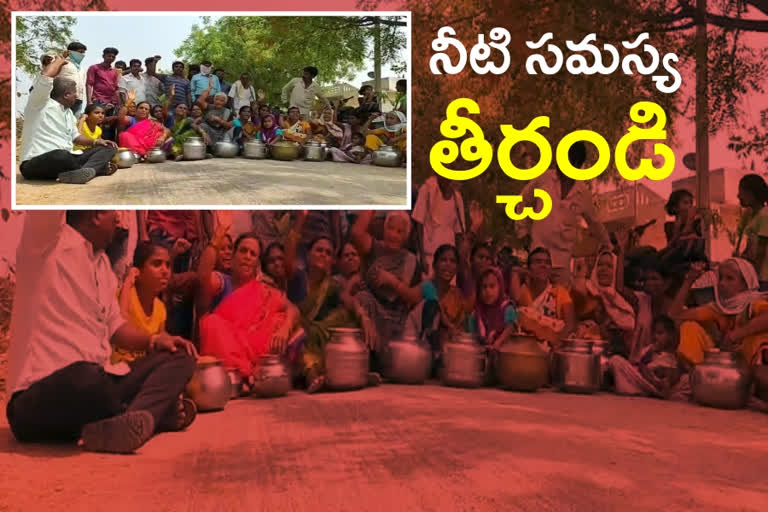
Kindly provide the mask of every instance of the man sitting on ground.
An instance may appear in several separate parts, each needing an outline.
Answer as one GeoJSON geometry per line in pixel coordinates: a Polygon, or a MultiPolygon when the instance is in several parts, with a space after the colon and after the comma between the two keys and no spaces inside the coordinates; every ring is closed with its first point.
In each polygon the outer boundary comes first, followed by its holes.
{"type": "Polygon", "coordinates": [[[22,136],[20,172],[25,179],[57,180],[63,183],[85,184],[97,175],[111,175],[117,168],[110,162],[117,150],[116,143],[99,138],[92,139],[79,133],[75,116],[71,109],[77,99],[77,85],[74,81],[58,76],[62,68],[68,61],[60,57],[55,57],[35,81],[24,112],[24,126],[22,136]],[[73,144],[89,147],[84,152],[73,151],[73,144]]]}
{"type": "Polygon", "coordinates": [[[119,223],[117,211],[69,211],[66,225],[64,211],[32,211],[27,214],[17,253],[17,289],[11,322],[8,387],[10,394],[7,410],[8,422],[15,437],[22,442],[73,441],[79,439],[85,450],[115,453],[131,453],[143,445],[157,432],[187,428],[197,414],[190,400],[181,400],[181,394],[195,369],[194,349],[188,341],[166,334],[147,335],[134,327],[122,316],[117,297],[117,281],[105,252],[113,241],[119,223]],[[133,363],[110,364],[111,345],[129,350],[148,350],[148,356],[133,363]]]}

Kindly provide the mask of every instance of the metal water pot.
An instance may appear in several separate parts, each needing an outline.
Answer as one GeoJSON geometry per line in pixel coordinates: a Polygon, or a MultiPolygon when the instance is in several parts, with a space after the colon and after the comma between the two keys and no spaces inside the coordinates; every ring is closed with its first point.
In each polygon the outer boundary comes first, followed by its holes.
{"type": "Polygon", "coordinates": [[[470,333],[462,332],[444,345],[442,360],[443,364],[441,379],[442,384],[448,386],[473,388],[482,386],[485,380],[487,369],[487,360],[484,349],[480,346],[476,338],[470,333]]]}
{"type": "Polygon", "coordinates": [[[297,159],[300,153],[300,146],[296,143],[288,141],[279,141],[271,146],[271,154],[273,158],[277,160],[290,161],[297,159]]]}
{"type": "Polygon", "coordinates": [[[535,391],[548,383],[550,370],[549,355],[541,346],[536,337],[523,334],[514,334],[507,339],[499,349],[496,366],[496,376],[499,386],[503,389],[519,391],[535,391]]]}
{"type": "Polygon", "coordinates": [[[231,396],[232,390],[232,384],[228,373],[220,361],[211,357],[203,356],[198,359],[197,369],[186,386],[186,392],[196,404],[199,411],[214,411],[224,409],[231,396]]]}
{"type": "Polygon", "coordinates": [[[601,371],[600,354],[593,352],[593,342],[586,340],[565,340],[562,348],[555,352],[555,365],[554,378],[556,387],[561,391],[572,393],[591,394],[599,391],[601,384],[601,371]]]}
{"type": "Polygon", "coordinates": [[[235,399],[241,396],[242,389],[243,379],[241,375],[237,370],[233,369],[229,369],[227,373],[229,377],[231,385],[231,389],[230,400],[235,399]]]}
{"type": "Polygon", "coordinates": [[[310,161],[323,161],[326,159],[327,151],[326,145],[315,141],[310,141],[305,146],[305,160],[310,161]]]}
{"type": "Polygon", "coordinates": [[[225,141],[215,142],[214,149],[214,155],[218,158],[233,158],[237,156],[239,152],[239,145],[235,143],[225,141]]]}
{"type": "Polygon", "coordinates": [[[206,146],[203,142],[202,138],[198,137],[190,137],[183,145],[183,154],[184,160],[202,160],[206,158],[206,146]]]}
{"type": "Polygon", "coordinates": [[[138,159],[133,151],[125,148],[120,148],[113,157],[113,161],[119,169],[130,168],[138,162],[138,159]]]}
{"type": "Polygon", "coordinates": [[[423,384],[429,377],[432,366],[432,352],[427,346],[419,342],[418,338],[414,336],[409,336],[399,340],[390,341],[386,350],[386,377],[394,382],[405,384],[423,384]]]}
{"type": "Polygon", "coordinates": [[[267,156],[267,146],[263,142],[256,140],[245,142],[244,146],[243,157],[251,159],[265,159],[267,156]]]}
{"type": "Polygon", "coordinates": [[[261,355],[259,367],[253,372],[254,384],[252,390],[252,396],[260,398],[271,398],[283,396],[291,389],[291,381],[290,376],[286,368],[281,361],[279,355],[271,354],[261,355]]]}
{"type": "Polygon", "coordinates": [[[147,157],[146,161],[150,163],[162,163],[166,161],[166,156],[164,151],[160,148],[151,148],[147,154],[147,157]]]}
{"type": "Polygon", "coordinates": [[[372,162],[374,165],[388,167],[401,167],[403,160],[403,156],[400,150],[394,146],[382,146],[380,149],[372,153],[372,162]]]}
{"type": "Polygon", "coordinates": [[[331,338],[325,347],[326,385],[332,390],[351,390],[365,387],[368,380],[369,358],[369,351],[363,340],[361,330],[352,328],[331,329],[331,338]]]}
{"type": "Polygon", "coordinates": [[[752,374],[740,354],[712,349],[705,352],[704,360],[695,367],[691,374],[690,380],[692,395],[695,401],[702,405],[724,409],[739,409],[745,407],[748,400],[752,374]]]}

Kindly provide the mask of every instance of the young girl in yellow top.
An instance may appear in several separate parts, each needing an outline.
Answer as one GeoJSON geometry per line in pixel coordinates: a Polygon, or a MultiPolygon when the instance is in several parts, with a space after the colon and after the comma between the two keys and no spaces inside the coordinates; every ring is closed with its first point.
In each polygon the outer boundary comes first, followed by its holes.
{"type": "MultiPolygon", "coordinates": [[[[139,329],[150,335],[159,334],[165,331],[165,326],[167,315],[165,306],[159,295],[166,289],[170,275],[170,256],[168,250],[159,245],[146,242],[139,244],[134,254],[134,267],[130,269],[121,290],[119,299],[122,312],[126,319],[139,329]]],[[[115,348],[112,355],[112,362],[124,361],[130,362],[145,356],[144,352],[133,352],[115,348]]]]}
{"type": "MultiPolygon", "coordinates": [[[[101,138],[102,132],[101,124],[104,122],[104,108],[99,104],[92,104],[87,105],[84,115],[81,118],[78,127],[80,134],[94,140],[101,138]]],[[[74,145],[74,150],[85,150],[91,147],[74,145]]]]}

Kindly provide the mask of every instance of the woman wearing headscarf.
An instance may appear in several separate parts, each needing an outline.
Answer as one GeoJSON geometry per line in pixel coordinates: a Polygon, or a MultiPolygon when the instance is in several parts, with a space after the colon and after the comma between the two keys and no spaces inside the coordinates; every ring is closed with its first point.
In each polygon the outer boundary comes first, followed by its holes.
{"type": "Polygon", "coordinates": [[[703,361],[706,349],[717,348],[741,353],[747,363],[752,365],[768,363],[768,302],[765,295],[759,292],[759,282],[757,274],[751,263],[741,258],[732,258],[721,263],[715,272],[716,279],[715,300],[708,304],[687,310],[683,307],[693,284],[705,271],[704,264],[694,262],[671,306],[670,316],[680,323],[680,341],[677,351],[678,357],[689,365],[695,365],[703,361]]]}
{"type": "MultiPolygon", "coordinates": [[[[374,129],[367,132],[365,147],[371,151],[375,151],[379,149],[383,146],[395,146],[405,153],[407,142],[407,136],[406,117],[402,112],[396,111],[386,113],[383,128],[374,129]]],[[[363,127],[367,129],[371,119],[363,127]]]]}
{"type": "Polygon", "coordinates": [[[480,273],[477,280],[474,312],[469,321],[470,331],[476,333],[482,343],[490,347],[499,347],[509,333],[509,329],[517,318],[517,313],[513,303],[508,297],[505,291],[503,274],[497,267],[488,267],[480,273]]]}
{"type": "Polygon", "coordinates": [[[326,106],[322,113],[320,118],[314,120],[310,123],[314,141],[324,143],[329,147],[338,148],[342,148],[348,145],[351,141],[351,128],[349,124],[337,122],[336,111],[330,106],[326,106]]]}

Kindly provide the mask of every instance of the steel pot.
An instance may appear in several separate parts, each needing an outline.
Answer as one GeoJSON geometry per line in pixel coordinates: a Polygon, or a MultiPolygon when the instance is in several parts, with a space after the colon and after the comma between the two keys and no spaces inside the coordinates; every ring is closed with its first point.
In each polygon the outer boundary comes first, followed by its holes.
{"type": "Polygon", "coordinates": [[[748,367],[740,354],[712,349],[705,353],[704,360],[695,367],[691,374],[690,380],[692,395],[695,401],[702,405],[724,409],[739,409],[745,407],[748,400],[751,381],[751,375],[748,367]]]}
{"type": "Polygon", "coordinates": [[[120,148],[113,157],[112,161],[116,164],[119,169],[129,168],[138,163],[138,159],[133,151],[125,148],[120,148]]]}
{"type": "Polygon", "coordinates": [[[368,380],[369,358],[369,351],[363,340],[361,330],[352,328],[331,329],[331,338],[325,347],[324,351],[326,371],[326,385],[333,390],[353,390],[365,387],[368,380]]]}
{"type": "Polygon", "coordinates": [[[204,356],[199,358],[196,370],[186,387],[186,392],[195,403],[200,411],[214,411],[224,409],[231,396],[232,390],[232,384],[228,373],[220,361],[211,357],[204,356]]]}
{"type": "Polygon", "coordinates": [[[388,167],[401,167],[403,160],[403,156],[399,149],[393,146],[384,146],[372,153],[372,162],[374,165],[388,167]]]}
{"type": "Polygon", "coordinates": [[[219,158],[232,158],[237,156],[239,152],[239,145],[235,143],[225,141],[221,141],[215,143],[213,150],[215,156],[219,158]]]}
{"type": "Polygon", "coordinates": [[[485,351],[479,344],[476,338],[470,333],[462,332],[444,345],[442,360],[443,365],[441,375],[442,384],[448,386],[473,388],[482,386],[486,378],[487,362],[485,351]]]}
{"type": "Polygon", "coordinates": [[[229,369],[227,373],[229,377],[231,385],[231,389],[230,400],[235,399],[241,397],[242,391],[243,379],[241,375],[237,370],[233,369],[229,369]]]}
{"type": "Polygon", "coordinates": [[[288,141],[279,141],[271,146],[271,153],[272,157],[278,160],[288,161],[295,160],[299,157],[300,151],[300,146],[296,143],[288,141]]]}
{"type": "Polygon", "coordinates": [[[601,386],[601,370],[600,355],[593,351],[593,342],[586,340],[572,340],[565,340],[562,348],[555,352],[555,366],[554,377],[556,387],[564,392],[590,394],[598,392],[601,386]]]}
{"type": "Polygon", "coordinates": [[[386,350],[386,377],[394,382],[405,384],[423,384],[429,377],[432,366],[432,353],[430,349],[419,341],[414,335],[402,339],[390,341],[386,350]]]}
{"type": "Polygon", "coordinates": [[[267,156],[267,146],[263,142],[256,140],[245,142],[244,146],[243,157],[251,159],[265,159],[267,156]]]}
{"type": "Polygon", "coordinates": [[[206,158],[206,146],[203,142],[202,138],[198,137],[190,137],[183,145],[183,154],[184,160],[202,160],[206,158]]]}
{"type": "Polygon", "coordinates": [[[503,389],[519,391],[535,391],[548,383],[550,370],[549,355],[540,345],[536,337],[522,334],[514,334],[507,339],[499,349],[496,364],[496,376],[499,386],[503,389]]]}
{"type": "Polygon", "coordinates": [[[160,148],[153,148],[148,151],[146,161],[150,163],[162,163],[166,161],[166,156],[164,151],[160,148]]]}
{"type": "Polygon", "coordinates": [[[315,141],[311,141],[305,145],[305,160],[310,161],[325,161],[327,154],[327,150],[326,145],[315,141]]]}
{"type": "Polygon", "coordinates": [[[252,390],[252,396],[260,398],[271,398],[283,396],[291,389],[291,380],[288,371],[281,361],[279,355],[271,354],[266,354],[260,357],[260,364],[253,374],[254,380],[254,384],[252,390]]]}

